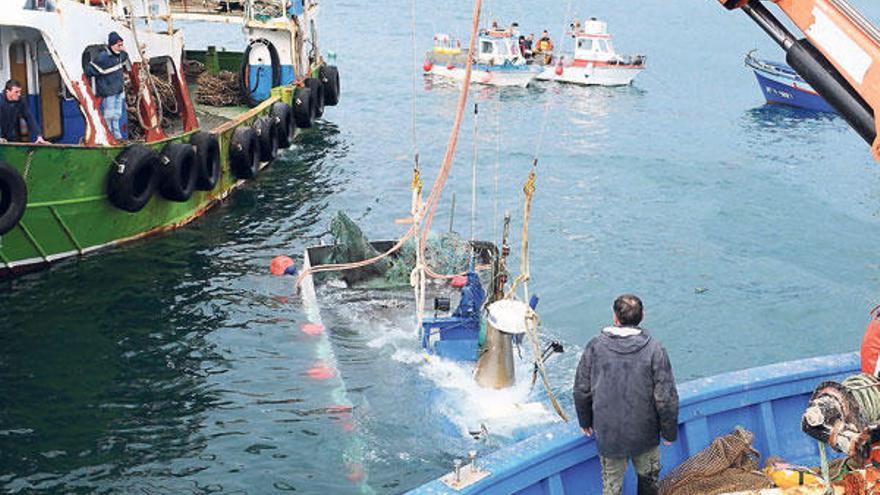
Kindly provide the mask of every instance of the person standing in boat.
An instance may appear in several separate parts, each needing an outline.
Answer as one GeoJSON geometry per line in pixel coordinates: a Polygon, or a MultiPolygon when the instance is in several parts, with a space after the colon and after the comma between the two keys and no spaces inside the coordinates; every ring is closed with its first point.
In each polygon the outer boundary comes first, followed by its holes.
{"type": "Polygon", "coordinates": [[[541,37],[538,41],[534,51],[535,54],[541,54],[543,57],[543,64],[548,65],[552,62],[552,58],[553,44],[551,39],[549,36],[548,31],[544,30],[541,37]]]}
{"type": "Polygon", "coordinates": [[[669,358],[663,346],[639,325],[643,318],[643,305],[639,298],[631,294],[623,294],[615,300],[613,306],[613,326],[607,327],[589,341],[582,355],[577,369],[573,391],[575,406],[580,426],[587,437],[595,436],[602,471],[603,495],[621,495],[626,466],[631,458],[638,478],[638,495],[657,494],[660,469],[659,443],[661,435],[666,446],[677,439],[678,395],[669,358]]]}
{"type": "Polygon", "coordinates": [[[124,42],[121,36],[116,31],[109,33],[107,48],[94,58],[88,66],[87,76],[95,78],[95,95],[102,98],[101,105],[102,114],[109,129],[115,139],[119,141],[123,140],[120,124],[125,106],[125,92],[123,72],[130,64],[129,58],[124,46],[124,42]]]}
{"type": "Polygon", "coordinates": [[[45,144],[40,126],[32,114],[26,101],[22,99],[22,84],[16,80],[11,79],[6,82],[3,93],[0,97],[0,142],[18,141],[21,120],[25,120],[29,134],[37,136],[34,141],[38,144],[45,144]]]}

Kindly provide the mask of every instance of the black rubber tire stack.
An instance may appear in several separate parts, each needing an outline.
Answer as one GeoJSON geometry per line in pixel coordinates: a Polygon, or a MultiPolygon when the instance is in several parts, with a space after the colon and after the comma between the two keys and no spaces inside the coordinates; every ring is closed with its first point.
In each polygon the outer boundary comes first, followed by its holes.
{"type": "Polygon", "coordinates": [[[264,116],[257,118],[254,122],[253,127],[256,134],[259,145],[259,151],[260,161],[265,162],[271,161],[276,157],[278,152],[277,129],[274,119],[270,116],[264,116]]]}
{"type": "Polygon", "coordinates": [[[324,90],[324,104],[328,106],[336,106],[339,102],[341,94],[340,78],[337,67],[330,65],[324,65],[319,70],[319,79],[321,80],[324,90]]]}
{"type": "Polygon", "coordinates": [[[221,168],[219,144],[216,136],[208,132],[200,131],[191,136],[189,143],[195,148],[197,175],[195,186],[196,190],[210,191],[214,189],[219,181],[221,176],[221,168]]]}
{"type": "Polygon", "coordinates": [[[322,117],[324,110],[325,99],[324,96],[324,88],[320,80],[316,78],[307,78],[304,82],[305,86],[310,89],[312,101],[313,121],[318,118],[322,117]]]}
{"type": "Polygon", "coordinates": [[[198,171],[194,149],[190,144],[180,143],[168,143],[161,152],[160,181],[159,190],[161,195],[168,200],[179,202],[185,202],[190,198],[195,188],[198,171]]]}
{"type": "Polygon", "coordinates": [[[25,211],[28,197],[26,183],[19,172],[5,162],[0,161],[0,236],[6,233],[16,226],[21,219],[25,211]]]}
{"type": "Polygon", "coordinates": [[[294,93],[293,104],[293,109],[294,119],[298,128],[311,128],[314,121],[314,114],[312,108],[312,101],[311,90],[307,87],[297,87],[294,93]]]}
{"type": "Polygon", "coordinates": [[[148,202],[155,191],[159,178],[158,170],[161,164],[161,160],[158,154],[143,145],[135,144],[124,150],[115,158],[109,174],[107,188],[108,198],[111,203],[118,208],[132,213],[140,211],[148,202]]]}
{"type": "Polygon", "coordinates": [[[239,179],[251,179],[257,176],[259,169],[259,145],[255,131],[250,127],[241,126],[235,129],[229,145],[229,158],[230,166],[234,176],[239,179]]]}
{"type": "Polygon", "coordinates": [[[293,118],[293,113],[290,105],[282,102],[275,102],[270,109],[270,115],[274,120],[276,125],[277,139],[279,148],[284,149],[288,148],[292,143],[295,130],[295,124],[293,118]]]}

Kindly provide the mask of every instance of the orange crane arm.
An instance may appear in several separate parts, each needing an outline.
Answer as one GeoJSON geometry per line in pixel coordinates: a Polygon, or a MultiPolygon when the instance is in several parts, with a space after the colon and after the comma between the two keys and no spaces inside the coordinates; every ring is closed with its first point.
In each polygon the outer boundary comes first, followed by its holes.
{"type": "Polygon", "coordinates": [[[845,0],[771,0],[793,23],[805,36],[797,40],[759,0],[719,0],[727,9],[742,9],[771,36],[786,52],[786,61],[830,103],[871,146],[872,156],[880,161],[880,127],[874,116],[880,108],[880,31],[845,0]]]}

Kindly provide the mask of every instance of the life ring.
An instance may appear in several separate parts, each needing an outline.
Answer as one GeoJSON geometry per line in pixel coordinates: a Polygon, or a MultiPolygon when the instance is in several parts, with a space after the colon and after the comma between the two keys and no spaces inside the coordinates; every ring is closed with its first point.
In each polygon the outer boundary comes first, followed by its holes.
{"type": "Polygon", "coordinates": [[[163,149],[161,153],[160,180],[159,191],[162,196],[170,201],[185,202],[190,198],[194,190],[198,172],[195,152],[192,145],[183,143],[168,143],[163,149]]]}
{"type": "Polygon", "coordinates": [[[229,162],[234,176],[239,179],[250,179],[255,178],[259,170],[259,146],[255,131],[249,127],[243,126],[236,128],[230,141],[229,150],[229,162]]]}
{"type": "Polygon", "coordinates": [[[293,120],[293,114],[290,105],[283,102],[274,102],[270,110],[270,115],[275,120],[278,146],[280,148],[287,149],[292,143],[295,130],[295,124],[293,120]]]}
{"type": "Polygon", "coordinates": [[[324,94],[324,87],[320,80],[316,78],[307,78],[304,82],[306,87],[310,89],[312,101],[312,108],[314,116],[313,120],[322,117],[324,110],[325,101],[324,94]]]}
{"type": "Polygon", "coordinates": [[[312,110],[312,101],[311,90],[307,87],[300,87],[295,90],[293,102],[293,112],[296,126],[300,128],[308,128],[312,127],[314,119],[314,113],[312,110]]]}
{"type": "Polygon", "coordinates": [[[113,205],[122,210],[134,213],[140,211],[147,203],[155,191],[159,177],[157,171],[161,163],[159,155],[150,149],[142,145],[136,144],[122,151],[114,160],[109,175],[107,188],[108,198],[113,205]]]}
{"type": "Polygon", "coordinates": [[[189,142],[195,149],[197,174],[196,179],[195,188],[199,190],[209,191],[214,189],[220,178],[221,174],[221,169],[219,145],[216,136],[208,132],[200,131],[191,136],[189,142]]]}
{"type": "Polygon", "coordinates": [[[258,117],[254,122],[253,126],[259,145],[259,149],[260,161],[264,162],[268,162],[274,159],[277,155],[278,151],[277,128],[274,119],[269,116],[258,117]]]}
{"type": "Polygon", "coordinates": [[[0,161],[0,235],[4,234],[16,226],[24,214],[27,203],[27,189],[26,184],[20,173],[5,162],[0,161]]]}
{"type": "Polygon", "coordinates": [[[258,45],[262,45],[266,47],[269,53],[271,68],[271,88],[280,86],[281,76],[281,65],[279,55],[277,50],[273,43],[265,39],[261,38],[250,41],[243,54],[240,67],[239,87],[243,101],[250,107],[255,107],[261,102],[254,97],[254,93],[259,86],[260,78],[260,73],[258,72],[255,82],[251,83],[250,64],[250,55],[252,48],[258,45]]]}
{"type": "Polygon", "coordinates": [[[320,78],[324,88],[324,104],[330,106],[335,106],[338,104],[341,94],[340,79],[337,67],[325,65],[319,69],[319,78],[320,78]]]}

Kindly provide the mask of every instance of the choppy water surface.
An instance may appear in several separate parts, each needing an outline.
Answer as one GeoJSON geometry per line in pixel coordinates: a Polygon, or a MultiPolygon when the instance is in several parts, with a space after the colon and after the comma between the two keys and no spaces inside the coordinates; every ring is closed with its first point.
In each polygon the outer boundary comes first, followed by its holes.
{"type": "MultiPolygon", "coordinates": [[[[474,446],[466,431],[488,402],[529,398],[526,386],[491,398],[472,389],[462,368],[424,361],[405,312],[396,307],[389,316],[349,302],[326,314],[329,336],[308,336],[299,330],[305,319],[289,279],[269,278],[267,264],[276,254],[297,254],[323,233],[336,210],[348,211],[376,239],[402,233],[392,220],[408,215],[412,140],[412,60],[410,2],[323,2],[321,43],[336,52],[343,79],[343,102],[258,179],[185,229],[74,261],[0,285],[0,491],[16,493],[397,493],[444,473],[453,459],[474,446]]],[[[667,2],[601,2],[572,7],[571,13],[606,18],[621,51],[647,53],[650,68],[630,88],[604,89],[539,84],[527,90],[474,89],[473,100],[479,103],[479,237],[497,236],[496,211],[512,210],[518,232],[522,184],[536,147],[540,161],[532,224],[532,290],[540,294],[545,333],[564,342],[569,352],[553,363],[551,378],[567,409],[573,372],[582,344],[610,319],[610,301],[624,290],[642,295],[648,309],[645,323],[667,346],[679,380],[773,362],[856,349],[870,307],[878,300],[880,175],[863,142],[838,118],[764,106],[756,84],[741,62],[745,52],[758,46],[768,58],[780,54],[750,21],[709,1],[676,8],[667,2]],[[548,115],[543,141],[539,141],[545,108],[548,115]]],[[[417,77],[418,145],[427,182],[432,180],[441,159],[455,105],[456,89],[417,77]]],[[[417,5],[418,52],[428,49],[434,32],[465,33],[471,7],[467,0],[417,5]]],[[[557,38],[565,17],[564,3],[541,0],[508,7],[493,1],[486,9],[504,22],[516,19],[526,31],[552,30],[557,38]]],[[[451,192],[459,196],[455,227],[467,235],[472,121],[464,125],[458,161],[435,225],[448,227],[451,192]]],[[[509,441],[500,433],[475,445],[485,452],[509,441]]],[[[516,427],[540,428],[542,418],[524,418],[516,427]]],[[[880,8],[861,2],[870,18],[880,20],[880,8]]]]}

